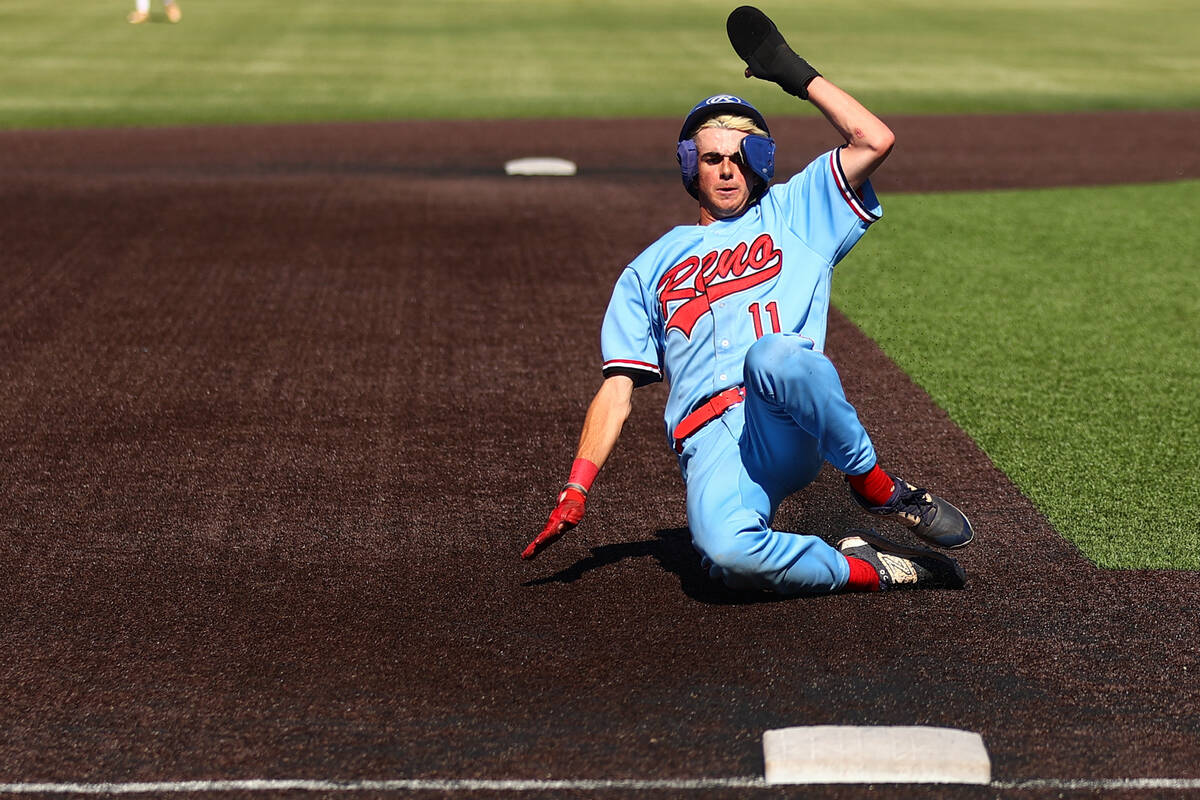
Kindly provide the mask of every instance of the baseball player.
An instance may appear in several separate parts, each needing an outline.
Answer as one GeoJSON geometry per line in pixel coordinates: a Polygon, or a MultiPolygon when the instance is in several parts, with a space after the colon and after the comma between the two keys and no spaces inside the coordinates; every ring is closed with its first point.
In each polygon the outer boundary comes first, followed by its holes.
{"type": "Polygon", "coordinates": [[[772,185],[775,145],[763,116],[748,102],[731,94],[708,97],[689,112],[680,131],[677,153],[684,187],[699,202],[697,224],[675,227],[635,258],[618,277],[602,326],[603,381],[588,410],[571,472],[545,527],[521,554],[527,560],[582,520],[589,489],[619,438],[636,387],[665,379],[670,385],[665,411],[666,432],[686,484],[687,516],[693,543],[710,575],[734,589],[767,589],[783,594],[963,587],[966,575],[954,559],[929,547],[901,544],[866,530],[850,532],[834,546],[817,536],[774,529],[772,519],[782,499],[813,481],[826,461],[846,475],[851,497],[869,513],[899,522],[931,544],[951,549],[969,544],[974,533],[965,516],[950,503],[881,469],[869,437],[844,393],[836,368],[823,353],[833,270],[882,212],[869,178],[891,151],[895,137],[884,123],[793,52],[770,19],[757,9],[745,5],[732,12],[726,26],[734,49],[747,64],[746,77],[765,79],[817,107],[845,141],[785,182],[772,185]]]}
{"type": "MultiPolygon", "coordinates": [[[[141,24],[150,21],[150,0],[135,0],[135,10],[128,15],[127,20],[130,24],[141,24]]],[[[182,16],[180,5],[174,0],[163,0],[163,10],[169,22],[178,23],[182,16]]]]}

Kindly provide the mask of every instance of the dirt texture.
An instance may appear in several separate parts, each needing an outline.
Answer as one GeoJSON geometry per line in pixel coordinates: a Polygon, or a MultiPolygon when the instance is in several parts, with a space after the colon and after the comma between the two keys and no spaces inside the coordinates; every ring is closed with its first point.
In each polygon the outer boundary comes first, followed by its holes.
{"type": "MultiPolygon", "coordinates": [[[[840,313],[832,314],[829,350],[886,466],[956,501],[974,520],[978,541],[960,555],[970,579],[967,590],[777,599],[732,594],[706,579],[688,540],[680,478],[661,431],[662,386],[641,389],[618,450],[597,483],[584,525],[529,564],[516,556],[543,523],[570,463],[584,409],[599,382],[598,328],[612,283],[622,266],[668,227],[695,219],[672,163],[677,120],[478,122],[0,133],[0,783],[300,778],[652,779],[761,776],[763,730],[808,724],[935,725],[980,731],[993,758],[993,787],[921,787],[921,797],[1160,796],[1156,790],[1028,784],[1037,779],[1199,778],[1200,577],[1196,573],[1100,571],[1067,544],[965,434],[840,313]],[[553,154],[578,161],[577,178],[505,178],[505,159],[553,154]]],[[[875,181],[886,210],[888,192],[1121,183],[1200,178],[1200,112],[889,119],[900,145],[875,181]]],[[[829,536],[870,522],[829,469],[781,511],[781,527],[829,536]]],[[[564,789],[554,796],[860,797],[864,787],[744,787],[610,792],[564,789]]],[[[773,121],[784,174],[835,143],[827,123],[811,117],[773,121]]],[[[445,795],[396,789],[382,797],[445,795]]]]}

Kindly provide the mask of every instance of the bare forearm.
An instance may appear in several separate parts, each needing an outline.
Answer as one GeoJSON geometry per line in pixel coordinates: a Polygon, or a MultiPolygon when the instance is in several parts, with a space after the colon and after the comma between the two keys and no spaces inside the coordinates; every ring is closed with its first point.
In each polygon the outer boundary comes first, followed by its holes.
{"type": "Polygon", "coordinates": [[[845,91],[823,77],[817,77],[808,86],[808,98],[823,114],[845,139],[847,146],[842,152],[841,157],[843,168],[852,186],[856,189],[861,186],[887,157],[895,142],[895,136],[886,124],[845,91]]]}
{"type": "Polygon", "coordinates": [[[575,457],[593,462],[597,467],[602,467],[614,449],[624,425],[630,413],[633,384],[629,377],[617,376],[605,380],[588,408],[575,457]]]}

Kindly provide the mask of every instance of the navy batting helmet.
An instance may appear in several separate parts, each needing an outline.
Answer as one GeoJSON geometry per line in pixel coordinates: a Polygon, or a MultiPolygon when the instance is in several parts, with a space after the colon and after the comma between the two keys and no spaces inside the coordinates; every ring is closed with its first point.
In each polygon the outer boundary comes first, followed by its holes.
{"type": "Polygon", "coordinates": [[[677,156],[684,186],[693,197],[699,197],[696,185],[699,155],[695,144],[691,137],[703,122],[715,116],[729,114],[747,117],[769,136],[748,135],[744,137],[739,148],[743,161],[761,181],[754,191],[755,198],[763,193],[773,176],[775,144],[764,117],[750,103],[736,96],[722,94],[709,97],[697,104],[686,117],[680,132],[677,150],[677,156]]]}

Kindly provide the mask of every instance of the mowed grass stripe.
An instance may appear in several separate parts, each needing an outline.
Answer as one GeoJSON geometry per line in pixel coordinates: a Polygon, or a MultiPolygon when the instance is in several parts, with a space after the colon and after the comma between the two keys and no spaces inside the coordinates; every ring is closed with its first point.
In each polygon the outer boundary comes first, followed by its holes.
{"type": "MultiPolygon", "coordinates": [[[[698,0],[685,8],[666,0],[527,0],[521,3],[491,0],[319,2],[183,0],[184,21],[168,26],[154,5],[155,23],[130,27],[123,5],[89,4],[64,8],[28,0],[0,3],[0,80],[6,88],[0,127],[262,122],[318,119],[675,116],[712,91],[743,91],[768,114],[813,112],[765,83],[741,79],[741,65],[725,39],[724,20],[733,3],[698,0]]],[[[1189,44],[1200,40],[1200,5],[1180,0],[1132,2],[910,0],[857,8],[769,3],[765,6],[809,60],[881,113],[1196,107],[1200,103],[1200,52],[1189,44]]]]}
{"type": "Polygon", "coordinates": [[[1097,563],[1107,567],[1200,569],[1200,483],[1195,477],[1200,467],[1200,279],[1194,256],[1200,249],[1200,229],[1186,222],[1200,212],[1200,181],[1158,185],[967,194],[901,195],[885,198],[885,218],[839,269],[833,300],[944,408],[1061,531],[1097,563]]]}

